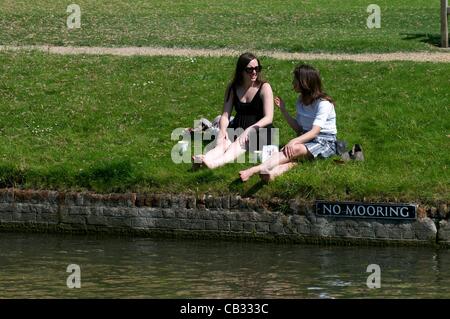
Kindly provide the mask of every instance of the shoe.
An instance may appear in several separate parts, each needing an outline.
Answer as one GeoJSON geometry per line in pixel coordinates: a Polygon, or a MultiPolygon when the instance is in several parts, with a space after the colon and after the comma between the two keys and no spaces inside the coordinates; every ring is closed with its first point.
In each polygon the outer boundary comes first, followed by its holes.
{"type": "Polygon", "coordinates": [[[364,156],[361,145],[359,144],[355,144],[352,149],[351,154],[352,152],[351,157],[352,159],[358,161],[364,161],[364,156]]]}
{"type": "Polygon", "coordinates": [[[345,153],[347,148],[347,142],[343,140],[337,140],[335,141],[336,151],[337,155],[341,155],[345,153]]]}
{"type": "Polygon", "coordinates": [[[364,156],[361,145],[359,144],[354,144],[354,145],[350,151],[342,153],[341,157],[341,161],[338,162],[347,162],[352,160],[359,161],[364,161],[364,156]]]}
{"type": "Polygon", "coordinates": [[[350,152],[346,152],[341,155],[341,160],[344,162],[350,161],[352,159],[351,156],[351,152],[353,151],[348,151],[350,152]]]}

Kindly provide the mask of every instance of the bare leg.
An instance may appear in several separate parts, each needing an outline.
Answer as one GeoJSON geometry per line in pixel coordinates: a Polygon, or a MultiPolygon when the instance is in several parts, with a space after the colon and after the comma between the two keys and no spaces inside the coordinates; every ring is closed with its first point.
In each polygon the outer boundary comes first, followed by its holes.
{"type": "Polygon", "coordinates": [[[293,160],[302,157],[308,157],[310,154],[306,147],[302,144],[298,144],[297,148],[294,154],[293,158],[290,159],[286,157],[282,151],[274,154],[265,162],[259,165],[250,168],[239,173],[242,181],[246,181],[253,175],[262,171],[267,172],[271,171],[273,169],[277,166],[289,163],[293,160]]]}
{"type": "Polygon", "coordinates": [[[227,140],[217,145],[216,146],[216,147],[209,151],[205,154],[201,154],[192,156],[192,160],[193,168],[196,169],[202,166],[204,163],[205,158],[209,161],[213,161],[217,158],[219,158],[223,156],[229,146],[231,145],[231,141],[227,140]]]}
{"type": "Polygon", "coordinates": [[[223,156],[223,155],[232,143],[231,142],[229,139],[225,140],[225,141],[218,144],[212,149],[205,154],[204,157],[207,161],[210,161],[220,157],[223,156]]]}
{"type": "Polygon", "coordinates": [[[273,180],[277,177],[281,175],[294,167],[298,165],[298,163],[294,162],[287,162],[289,163],[282,164],[275,167],[271,170],[269,171],[260,171],[260,177],[263,181],[268,182],[273,180]]]}
{"type": "Polygon", "coordinates": [[[260,172],[263,167],[261,163],[260,165],[254,166],[247,169],[239,172],[240,177],[243,182],[247,181],[253,174],[260,172]]]}
{"type": "MultiPolygon", "coordinates": [[[[213,158],[212,156],[210,157],[205,156],[203,160],[204,163],[208,168],[213,169],[224,165],[228,163],[233,161],[247,151],[246,150],[240,143],[239,140],[237,140],[231,144],[226,150],[225,152],[213,158]]],[[[209,154],[208,152],[207,155],[209,154]]]]}
{"type": "Polygon", "coordinates": [[[277,152],[279,153],[274,153],[267,161],[261,164],[239,172],[241,180],[245,182],[246,181],[253,175],[262,171],[266,171],[267,172],[271,170],[276,166],[284,164],[290,161],[283,153],[284,152],[277,152]]]}

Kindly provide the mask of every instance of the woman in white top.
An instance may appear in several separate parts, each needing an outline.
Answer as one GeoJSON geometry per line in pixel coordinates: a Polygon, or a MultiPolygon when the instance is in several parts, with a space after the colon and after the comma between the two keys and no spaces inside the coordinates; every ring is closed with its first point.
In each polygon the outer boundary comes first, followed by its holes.
{"type": "Polygon", "coordinates": [[[296,118],[291,117],[287,111],[283,100],[279,96],[274,99],[275,105],[279,108],[287,122],[294,130],[298,136],[292,140],[265,162],[261,164],[240,172],[240,177],[242,181],[247,181],[254,173],[260,173],[260,177],[266,181],[272,180],[276,177],[287,171],[296,165],[298,159],[313,159],[319,157],[325,158],[336,154],[336,116],[333,99],[322,91],[322,85],[319,72],[309,65],[299,65],[294,70],[293,89],[300,94],[296,104],[297,110],[296,118]]]}

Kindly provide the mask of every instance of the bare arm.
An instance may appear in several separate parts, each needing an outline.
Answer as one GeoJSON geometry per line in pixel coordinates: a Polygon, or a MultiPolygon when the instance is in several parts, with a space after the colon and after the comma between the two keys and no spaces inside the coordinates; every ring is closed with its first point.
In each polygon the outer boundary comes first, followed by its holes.
{"type": "Polygon", "coordinates": [[[276,106],[278,107],[289,125],[297,134],[298,135],[302,132],[302,128],[301,127],[298,123],[297,120],[290,116],[290,115],[286,109],[284,101],[279,97],[277,96],[274,100],[276,106]]]}
{"type": "Polygon", "coordinates": [[[304,134],[301,135],[296,138],[292,139],[288,144],[286,144],[282,150],[286,157],[291,158],[294,156],[294,148],[296,144],[304,144],[312,140],[320,133],[321,127],[316,125],[313,125],[312,129],[304,134]]]}
{"type": "Polygon", "coordinates": [[[296,138],[294,138],[291,142],[295,141],[296,144],[299,143],[303,144],[308,142],[312,140],[316,137],[317,137],[321,130],[321,127],[317,125],[313,125],[312,129],[309,131],[301,135],[296,138]]]}
{"type": "Polygon", "coordinates": [[[225,92],[224,101],[223,112],[219,122],[219,133],[218,140],[220,141],[228,138],[227,131],[226,131],[228,127],[229,123],[229,119],[232,111],[233,91],[229,85],[226,90],[225,92]],[[228,98],[228,92],[230,93],[228,98]]]}

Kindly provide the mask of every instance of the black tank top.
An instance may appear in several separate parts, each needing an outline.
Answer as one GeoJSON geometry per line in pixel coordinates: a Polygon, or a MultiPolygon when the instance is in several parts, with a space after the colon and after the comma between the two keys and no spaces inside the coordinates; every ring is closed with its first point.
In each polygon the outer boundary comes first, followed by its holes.
{"type": "Polygon", "coordinates": [[[240,128],[245,129],[254,124],[264,117],[264,112],[263,103],[260,92],[262,87],[263,83],[262,83],[259,88],[257,92],[253,98],[251,102],[241,102],[238,97],[235,86],[233,89],[233,105],[236,111],[236,115],[231,126],[229,127],[236,128],[240,128]]]}

